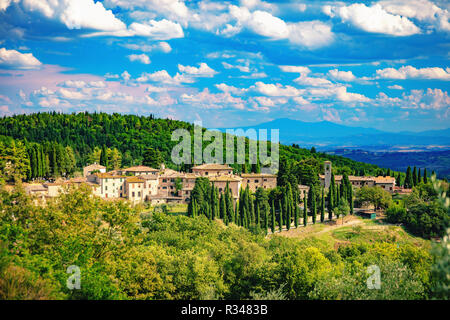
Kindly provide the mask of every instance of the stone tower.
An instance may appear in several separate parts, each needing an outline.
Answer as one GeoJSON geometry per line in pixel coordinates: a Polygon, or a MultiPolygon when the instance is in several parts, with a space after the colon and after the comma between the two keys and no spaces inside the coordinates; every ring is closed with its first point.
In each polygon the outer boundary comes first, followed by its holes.
{"type": "Polygon", "coordinates": [[[332,166],[331,161],[325,161],[324,163],[324,167],[325,183],[324,187],[329,189],[331,182],[332,166]]]}

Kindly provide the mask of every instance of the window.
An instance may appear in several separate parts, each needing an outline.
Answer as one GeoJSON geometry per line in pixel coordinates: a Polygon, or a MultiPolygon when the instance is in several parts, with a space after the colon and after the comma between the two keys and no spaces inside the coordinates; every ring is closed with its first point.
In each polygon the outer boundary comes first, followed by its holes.
{"type": "Polygon", "coordinates": [[[141,192],[138,192],[138,197],[142,196],[141,195],[141,192]]]}
{"type": "Polygon", "coordinates": [[[208,175],[208,172],[205,172],[205,175],[208,175]]]}
{"type": "Polygon", "coordinates": [[[176,180],[172,178],[172,179],[169,180],[172,182],[174,182],[176,180]]]}
{"type": "Polygon", "coordinates": [[[255,183],[258,183],[260,181],[257,179],[255,179],[255,183]]]}
{"type": "Polygon", "coordinates": [[[132,197],[135,197],[135,192],[132,192],[132,197]]]}
{"type": "Polygon", "coordinates": [[[268,179],[263,179],[264,182],[268,181],[266,180],[268,179]]]}
{"type": "Polygon", "coordinates": [[[167,182],[167,179],[164,179],[161,181],[166,182],[167,182]]]}
{"type": "Polygon", "coordinates": [[[108,187],[106,185],[105,188],[106,192],[108,189],[108,187]]]}

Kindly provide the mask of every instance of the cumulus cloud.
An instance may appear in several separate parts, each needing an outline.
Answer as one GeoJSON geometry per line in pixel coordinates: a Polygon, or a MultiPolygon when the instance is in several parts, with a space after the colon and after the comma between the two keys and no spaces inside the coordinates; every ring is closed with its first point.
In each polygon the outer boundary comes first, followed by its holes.
{"type": "Polygon", "coordinates": [[[92,81],[86,82],[82,80],[67,80],[65,81],[57,84],[57,86],[61,87],[70,88],[105,88],[106,84],[102,81],[92,81]]]}
{"type": "Polygon", "coordinates": [[[395,90],[403,90],[404,88],[402,86],[398,85],[392,85],[387,87],[390,89],[395,90]]]}
{"type": "Polygon", "coordinates": [[[425,93],[424,90],[411,90],[410,95],[403,94],[403,99],[407,102],[407,106],[410,107],[424,109],[439,109],[448,108],[450,105],[450,98],[447,92],[440,89],[434,89],[428,88],[425,93]]]}
{"type": "Polygon", "coordinates": [[[30,53],[22,53],[18,51],[14,50],[8,50],[5,48],[0,48],[0,67],[6,68],[17,69],[37,69],[43,64],[38,60],[30,53]]]}
{"type": "Polygon", "coordinates": [[[50,19],[54,19],[59,21],[66,25],[69,29],[81,29],[81,28],[105,31],[117,31],[126,28],[125,24],[115,16],[111,10],[106,10],[101,2],[94,2],[94,0],[23,0],[19,2],[25,11],[38,12],[50,19]]]}
{"type": "Polygon", "coordinates": [[[122,46],[132,50],[140,51],[145,52],[159,51],[161,52],[168,53],[172,51],[172,49],[168,42],[159,42],[155,44],[148,44],[144,43],[140,44],[135,44],[131,43],[127,44],[123,44],[122,46]]]}
{"type": "Polygon", "coordinates": [[[392,68],[388,68],[376,70],[376,78],[379,79],[426,79],[443,80],[450,81],[450,69],[448,68],[445,70],[439,67],[421,68],[418,69],[412,66],[403,66],[398,69],[392,68]]]}
{"type": "Polygon", "coordinates": [[[334,70],[329,70],[328,73],[329,77],[330,77],[335,80],[340,81],[350,82],[356,80],[356,78],[351,71],[340,71],[337,69],[332,69],[334,70]]]}
{"type": "Polygon", "coordinates": [[[427,0],[384,0],[379,2],[383,9],[392,14],[400,15],[406,17],[416,19],[422,22],[428,23],[429,27],[445,31],[450,31],[450,22],[449,24],[450,12],[446,9],[442,9],[432,2],[427,0]]]}
{"type": "Polygon", "coordinates": [[[149,57],[145,54],[132,54],[127,56],[130,61],[136,61],[140,62],[144,64],[150,64],[151,62],[149,57]]]}
{"type": "Polygon", "coordinates": [[[369,7],[361,3],[356,3],[349,6],[330,6],[328,5],[323,7],[323,12],[332,17],[338,16],[343,22],[349,23],[358,28],[371,33],[378,33],[396,36],[408,36],[420,33],[420,29],[411,21],[406,17],[389,13],[388,14],[379,3],[369,7]]]}
{"type": "Polygon", "coordinates": [[[184,66],[180,64],[178,64],[178,68],[180,72],[187,74],[191,76],[200,77],[212,77],[216,74],[218,73],[218,72],[209,67],[206,63],[200,63],[200,65],[197,69],[197,67],[189,66],[184,66]]]}
{"type": "Polygon", "coordinates": [[[221,109],[225,107],[232,107],[238,109],[244,109],[244,102],[241,98],[233,97],[228,92],[215,94],[210,93],[208,88],[203,89],[205,90],[195,94],[189,94],[183,93],[180,98],[183,102],[188,103],[194,106],[201,107],[207,109],[221,109]]]}
{"type": "Polygon", "coordinates": [[[361,94],[349,92],[347,91],[347,87],[343,86],[334,86],[336,87],[324,88],[311,88],[306,91],[313,99],[319,100],[324,98],[335,99],[344,102],[370,102],[371,100],[367,97],[361,94]]]}
{"type": "Polygon", "coordinates": [[[288,85],[284,86],[278,83],[276,84],[268,84],[258,81],[250,88],[257,92],[258,92],[267,96],[273,96],[286,97],[299,96],[305,91],[288,85]]]}
{"type": "Polygon", "coordinates": [[[223,92],[235,94],[239,95],[242,94],[248,90],[248,89],[243,88],[239,88],[225,84],[226,83],[221,83],[219,84],[215,84],[216,88],[223,92]]]}
{"type": "Polygon", "coordinates": [[[314,21],[306,21],[290,24],[288,25],[289,31],[289,41],[295,44],[298,44],[312,49],[328,45],[334,40],[334,36],[331,30],[331,26],[321,21],[316,20],[314,21]]]}
{"type": "Polygon", "coordinates": [[[157,82],[170,85],[179,85],[182,83],[192,83],[195,81],[191,78],[178,73],[173,77],[165,70],[161,70],[153,73],[142,73],[141,76],[136,79],[137,82],[146,82],[150,81],[153,82],[157,82]]]}
{"type": "Polygon", "coordinates": [[[329,25],[320,21],[305,21],[294,23],[287,23],[283,20],[274,16],[269,12],[258,10],[251,12],[247,7],[229,6],[230,14],[237,22],[235,26],[227,25],[228,33],[233,35],[237,33],[244,27],[259,35],[267,37],[274,40],[288,39],[291,43],[307,47],[311,49],[327,45],[333,40],[333,34],[329,25]]]}

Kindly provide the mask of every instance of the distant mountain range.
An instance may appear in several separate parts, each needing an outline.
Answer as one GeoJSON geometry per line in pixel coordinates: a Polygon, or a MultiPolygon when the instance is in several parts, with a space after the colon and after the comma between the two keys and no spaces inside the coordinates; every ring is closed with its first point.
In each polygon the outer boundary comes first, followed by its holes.
{"type": "Polygon", "coordinates": [[[450,149],[450,128],[442,130],[434,130],[419,132],[410,132],[406,131],[395,133],[383,131],[371,128],[355,127],[347,126],[325,121],[319,122],[306,122],[285,118],[281,118],[272,121],[249,127],[239,127],[245,130],[250,128],[257,129],[280,129],[280,142],[287,144],[297,143],[302,147],[310,147],[314,146],[318,149],[326,150],[330,150],[341,147],[352,148],[357,148],[369,150],[400,148],[410,147],[412,148],[433,146],[437,148],[450,149]]]}

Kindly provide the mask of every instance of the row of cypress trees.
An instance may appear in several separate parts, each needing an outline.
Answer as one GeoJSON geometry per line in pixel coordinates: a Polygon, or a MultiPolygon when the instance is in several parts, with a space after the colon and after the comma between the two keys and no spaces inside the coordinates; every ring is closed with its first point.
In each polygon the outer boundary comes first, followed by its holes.
{"type": "MultiPolygon", "coordinates": [[[[403,186],[406,188],[411,188],[423,182],[424,184],[428,183],[428,178],[427,169],[425,168],[423,172],[423,179],[422,176],[420,167],[417,173],[416,165],[411,172],[411,168],[409,165],[406,171],[406,175],[405,180],[403,186]]],[[[432,175],[434,175],[435,174],[433,170],[432,175]]]]}
{"type": "MultiPolygon", "coordinates": [[[[289,182],[283,187],[282,198],[277,200],[272,200],[270,206],[267,198],[257,196],[259,191],[252,193],[248,187],[240,190],[239,199],[235,202],[228,182],[223,192],[219,192],[218,188],[206,178],[198,178],[191,195],[191,200],[188,206],[188,215],[194,217],[202,214],[212,220],[221,218],[225,224],[233,223],[255,232],[263,231],[268,232],[282,231],[284,227],[289,231],[293,224],[296,229],[299,225],[301,217],[305,226],[308,221],[308,211],[312,218],[312,223],[316,223],[317,215],[320,211],[320,223],[325,221],[325,191],[322,187],[317,197],[317,186],[311,186],[309,190],[308,195],[304,194],[304,207],[302,215],[299,204],[300,200],[298,192],[294,192],[289,182]]],[[[341,186],[336,184],[333,176],[327,199],[328,203],[328,220],[333,219],[333,212],[342,199],[349,203],[353,213],[353,192],[348,176],[344,175],[341,186]]]]}

